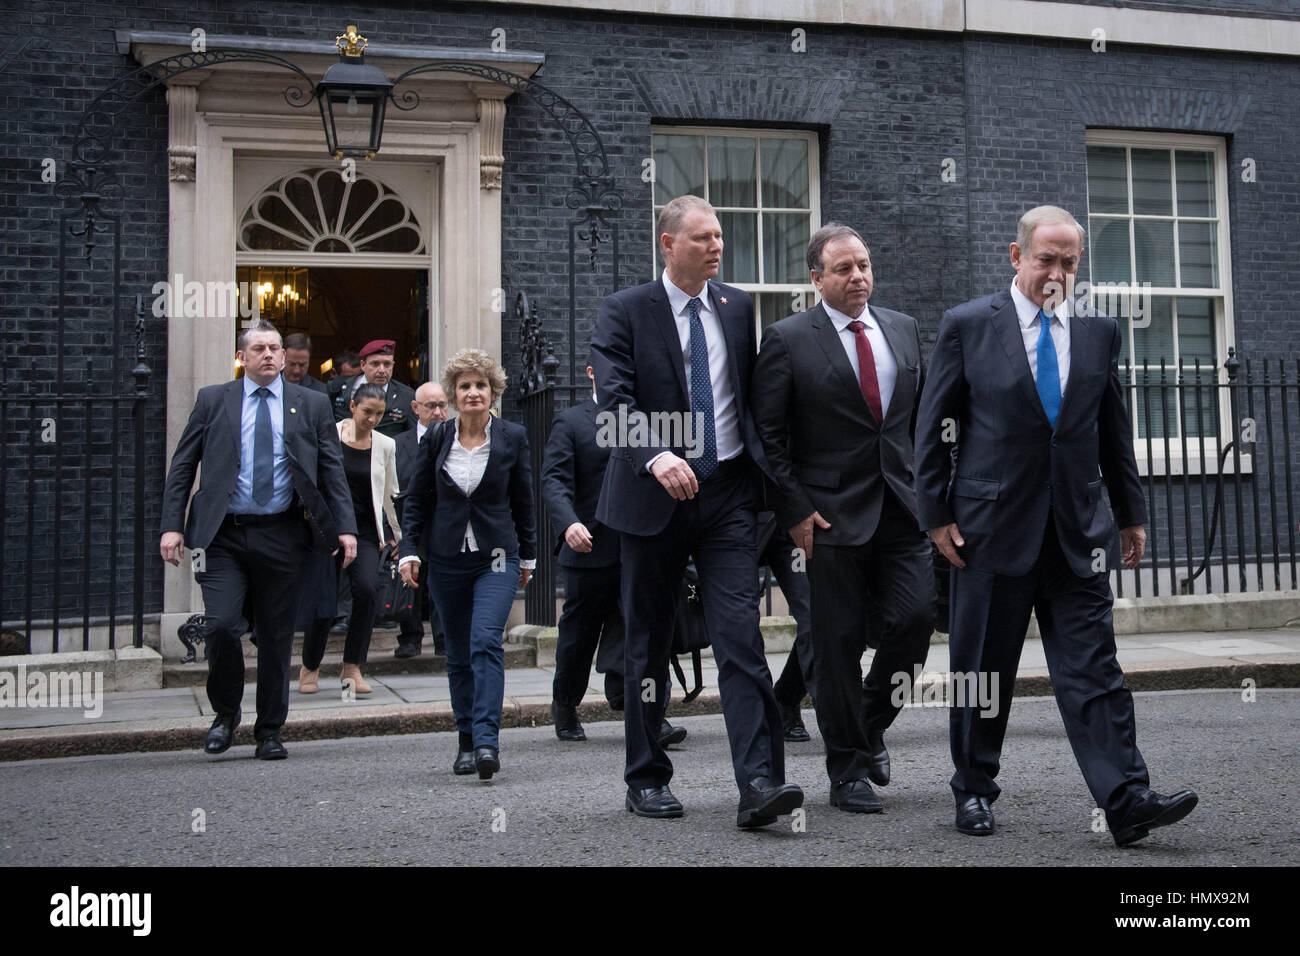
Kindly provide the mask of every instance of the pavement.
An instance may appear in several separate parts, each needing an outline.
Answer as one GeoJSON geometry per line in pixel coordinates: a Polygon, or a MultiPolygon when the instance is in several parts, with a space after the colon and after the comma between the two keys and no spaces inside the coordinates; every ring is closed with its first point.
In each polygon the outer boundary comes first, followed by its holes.
{"type": "MultiPolygon", "coordinates": [[[[86,707],[14,706],[15,698],[0,696],[0,761],[124,753],[198,749],[213,716],[202,685],[102,693],[102,713],[88,717],[86,707]]],[[[1148,633],[1116,636],[1118,657],[1132,691],[1231,689],[1241,693],[1265,688],[1300,687],[1300,625],[1279,628],[1242,631],[1148,633]]],[[[374,693],[345,700],[338,678],[322,677],[317,695],[300,695],[293,681],[284,742],[350,737],[443,732],[456,729],[445,673],[373,674],[362,669],[374,693]]],[[[550,710],[553,669],[544,667],[507,667],[502,728],[544,727],[552,723],[550,710]]],[[[1015,690],[1016,697],[1050,697],[1051,687],[1041,642],[1032,638],[1025,643],[1015,690]]],[[[680,687],[674,687],[669,718],[721,713],[715,662],[706,656],[703,671],[705,689],[697,699],[683,706],[680,687]]],[[[932,703],[947,682],[948,644],[934,643],[923,675],[917,705],[932,703]]],[[[603,696],[603,677],[594,673],[579,715],[590,733],[593,724],[623,719],[609,708],[603,696]]],[[[244,719],[236,734],[236,745],[252,743],[255,686],[245,686],[244,719]]],[[[784,666],[786,653],[768,655],[768,667],[776,677],[784,666]]],[[[863,657],[864,671],[871,658],[870,650],[863,657]]]]}

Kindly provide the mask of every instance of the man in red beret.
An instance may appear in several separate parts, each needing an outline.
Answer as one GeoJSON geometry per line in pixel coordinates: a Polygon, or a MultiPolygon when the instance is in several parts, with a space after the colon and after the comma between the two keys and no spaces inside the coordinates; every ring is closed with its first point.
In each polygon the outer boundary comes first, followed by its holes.
{"type": "Polygon", "coordinates": [[[362,361],[362,373],[343,386],[335,399],[334,416],[337,422],[351,416],[350,402],[353,389],[366,382],[385,388],[386,412],[376,430],[394,439],[403,432],[416,427],[417,419],[412,407],[415,392],[406,385],[393,380],[395,342],[391,340],[372,340],[364,345],[359,353],[362,361]]]}

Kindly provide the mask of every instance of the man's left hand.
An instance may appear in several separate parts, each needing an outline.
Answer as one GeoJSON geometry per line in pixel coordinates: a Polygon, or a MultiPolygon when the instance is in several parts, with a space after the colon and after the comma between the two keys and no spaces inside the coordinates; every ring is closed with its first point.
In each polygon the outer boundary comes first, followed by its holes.
{"type": "Polygon", "coordinates": [[[1144,525],[1135,525],[1120,530],[1122,560],[1125,568],[1132,570],[1137,567],[1144,553],[1146,537],[1144,525]]]}
{"type": "Polygon", "coordinates": [[[532,575],[532,569],[522,568],[520,570],[517,589],[525,589],[532,575]]]}
{"type": "Polygon", "coordinates": [[[357,539],[355,535],[349,534],[340,534],[338,537],[339,544],[343,551],[344,556],[343,567],[345,568],[350,565],[357,555],[357,539]]]}

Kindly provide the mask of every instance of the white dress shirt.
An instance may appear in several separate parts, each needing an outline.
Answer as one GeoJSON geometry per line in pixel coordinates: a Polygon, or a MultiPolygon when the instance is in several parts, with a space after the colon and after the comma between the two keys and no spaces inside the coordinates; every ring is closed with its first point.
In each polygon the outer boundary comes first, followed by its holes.
{"type": "MultiPolygon", "coordinates": [[[[865,332],[872,351],[881,401],[882,417],[887,416],[897,377],[897,362],[885,338],[879,322],[867,305],[858,319],[865,325],[865,332]]],[[[848,329],[849,322],[855,321],[852,317],[833,308],[823,301],[822,305],[835,327],[854,373],[855,378],[860,382],[860,370],[855,332],[848,329]]]]}
{"type": "MultiPolygon", "coordinates": [[[[738,402],[729,376],[727,346],[718,315],[713,308],[707,284],[697,297],[700,302],[699,315],[704,332],[709,355],[709,372],[713,395],[715,436],[718,462],[737,457],[743,450],[738,402]]],[[[689,302],[693,297],[676,286],[669,278],[665,269],[662,275],[662,280],[676,324],[682,349],[687,391],[689,396],[691,379],[690,326],[689,302]]]]}
{"type": "Polygon", "coordinates": [[[423,438],[429,427],[417,421],[417,446],[423,438]]]}
{"type": "MultiPolygon", "coordinates": [[[[1036,384],[1038,377],[1038,363],[1037,356],[1040,325],[1038,317],[1040,309],[1020,291],[1013,280],[1011,286],[1011,295],[1017,311],[1017,315],[1031,373],[1036,384]]],[[[1056,310],[1049,328],[1056,352],[1061,394],[1064,398],[1070,367],[1069,301],[1067,297],[1056,310]]]]}

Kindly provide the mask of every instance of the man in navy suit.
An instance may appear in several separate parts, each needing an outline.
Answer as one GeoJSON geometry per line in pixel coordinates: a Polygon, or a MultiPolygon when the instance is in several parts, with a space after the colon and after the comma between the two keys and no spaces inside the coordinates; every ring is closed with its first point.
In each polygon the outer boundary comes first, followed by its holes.
{"type": "Polygon", "coordinates": [[[287,754],[278,736],[287,714],[293,629],[304,563],[312,543],[304,515],[305,502],[297,487],[323,499],[348,564],[356,555],[356,525],[339,442],[327,396],[281,378],[284,355],[280,334],[271,323],[259,319],[240,333],[238,355],[245,370],[244,378],[201,389],[186,427],[176,447],[166,481],[162,509],[160,551],[163,560],[178,566],[186,547],[203,552],[198,573],[208,625],[208,697],[216,716],[205,738],[204,750],[212,755],[228,750],[240,719],[245,667],[240,638],[248,629],[244,608],[251,607],[258,631],[256,757],[282,760],[287,754]],[[186,516],[186,503],[200,463],[201,479],[186,516]]]}
{"type": "Polygon", "coordinates": [[[1144,551],[1146,514],[1117,369],[1122,336],[1115,318],[1072,307],[1066,292],[1083,252],[1083,229],[1066,210],[1042,205],[1024,214],[1009,253],[1016,275],[1009,288],[956,307],[944,314],[928,369],[916,427],[916,483],[920,523],[952,564],[950,652],[955,687],[988,680],[997,707],[977,707],[968,695],[949,710],[957,830],[970,835],[989,835],[994,829],[992,805],[1018,661],[1031,610],[1035,611],[1057,701],[1076,760],[1118,846],[1126,845],[1189,814],[1198,799],[1191,790],[1164,797],[1149,788],[1147,768],[1137,747],[1133,700],[1116,659],[1109,571],[1137,567],[1144,551]]]}
{"type": "Polygon", "coordinates": [[[592,339],[592,357],[604,439],[612,448],[597,509],[597,521],[621,533],[622,591],[626,624],[625,713],[627,809],[644,817],[678,817],[684,810],[668,786],[674,768],[657,735],[668,702],[670,653],[675,600],[688,557],[693,556],[700,578],[702,607],[719,672],[719,687],[740,799],[736,824],[743,829],[767,825],[802,805],[803,791],[785,780],[782,723],[758,625],[756,511],[765,459],[749,409],[749,387],[757,351],[752,301],[746,292],[715,282],[723,249],[721,226],[711,206],[699,197],[685,196],[669,201],[660,214],[657,228],[665,269],[657,280],[616,293],[601,302],[592,339]]]}

